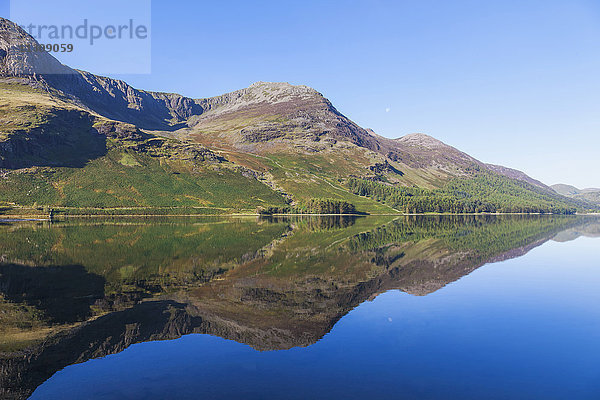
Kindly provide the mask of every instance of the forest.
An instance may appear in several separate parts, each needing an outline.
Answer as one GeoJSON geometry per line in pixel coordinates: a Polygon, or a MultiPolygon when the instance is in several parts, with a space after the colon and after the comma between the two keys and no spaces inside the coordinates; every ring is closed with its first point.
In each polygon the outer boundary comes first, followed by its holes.
{"type": "Polygon", "coordinates": [[[262,215],[283,214],[357,214],[356,207],[352,204],[343,200],[329,199],[312,198],[292,206],[276,207],[260,207],[257,209],[257,213],[262,215]]]}
{"type": "Polygon", "coordinates": [[[371,198],[390,206],[403,213],[480,213],[484,212],[493,213],[535,213],[574,214],[577,210],[573,203],[568,200],[525,182],[517,181],[492,173],[482,173],[469,179],[457,178],[451,180],[441,189],[426,189],[414,187],[400,187],[374,181],[357,178],[350,178],[347,182],[347,186],[352,193],[371,198]]]}

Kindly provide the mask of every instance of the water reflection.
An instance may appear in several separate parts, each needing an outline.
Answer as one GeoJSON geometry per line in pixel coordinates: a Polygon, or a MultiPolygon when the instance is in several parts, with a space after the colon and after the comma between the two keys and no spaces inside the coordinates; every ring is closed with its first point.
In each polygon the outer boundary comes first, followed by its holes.
{"type": "Polygon", "coordinates": [[[207,333],[247,344],[258,350],[278,350],[313,344],[331,330],[338,320],[359,304],[391,289],[398,289],[413,295],[427,295],[473,271],[484,264],[520,256],[550,239],[565,241],[584,235],[595,236],[600,232],[598,219],[591,217],[463,216],[439,217],[331,217],[301,217],[258,219],[204,219],[196,223],[165,221],[160,222],[46,223],[15,223],[0,226],[0,314],[2,319],[0,351],[0,393],[8,398],[25,398],[37,387],[57,371],[68,365],[119,352],[136,342],[172,339],[191,333],[207,333]]]}

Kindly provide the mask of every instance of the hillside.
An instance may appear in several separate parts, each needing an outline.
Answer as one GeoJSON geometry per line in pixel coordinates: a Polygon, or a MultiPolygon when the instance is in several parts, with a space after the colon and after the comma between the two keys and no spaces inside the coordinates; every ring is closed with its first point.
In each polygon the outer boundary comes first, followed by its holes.
{"type": "MultiPolygon", "coordinates": [[[[468,198],[485,204],[485,209],[531,212],[570,212],[590,204],[564,197],[520,171],[484,163],[426,134],[412,134],[396,139],[385,138],[359,126],[341,113],[321,94],[312,88],[281,83],[258,82],[245,89],[210,98],[191,99],[177,94],[138,90],[119,80],[98,76],[64,66],[48,53],[23,51],[20,45],[37,43],[32,37],[8,20],[0,19],[0,201],[10,205],[101,208],[132,207],[193,208],[195,213],[246,212],[268,206],[283,209],[289,205],[307,204],[317,197],[352,203],[359,212],[390,213],[401,211],[391,203],[375,196],[357,194],[350,186],[353,179],[376,182],[389,188],[422,188],[431,199],[441,190],[456,203],[468,198]]],[[[431,208],[441,212],[453,211],[443,202],[431,208]]]]}
{"type": "Polygon", "coordinates": [[[22,205],[45,205],[71,207],[204,207],[216,214],[229,209],[252,211],[259,204],[285,204],[282,196],[257,180],[253,173],[230,162],[198,144],[162,138],[147,134],[132,125],[105,119],[56,98],[41,90],[19,83],[0,83],[0,98],[2,102],[0,121],[3,127],[0,133],[0,165],[2,173],[0,181],[0,201],[22,205]]]}
{"type": "Polygon", "coordinates": [[[556,184],[551,186],[552,189],[559,194],[576,200],[590,203],[600,207],[600,189],[596,188],[579,189],[573,186],[564,184],[556,184]]]}

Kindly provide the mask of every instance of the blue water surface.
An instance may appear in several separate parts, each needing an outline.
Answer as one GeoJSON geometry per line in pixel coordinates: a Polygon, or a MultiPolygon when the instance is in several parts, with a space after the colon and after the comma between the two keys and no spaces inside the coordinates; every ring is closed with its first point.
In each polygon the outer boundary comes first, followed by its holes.
{"type": "Polygon", "coordinates": [[[328,335],[311,346],[281,351],[259,352],[243,344],[208,335],[189,335],[176,340],[136,344],[117,354],[71,366],[57,373],[34,392],[32,399],[388,399],[600,399],[600,287],[599,238],[583,238],[563,243],[550,241],[519,258],[483,266],[467,276],[427,296],[414,296],[398,291],[390,291],[362,304],[340,320],[328,335]]]}

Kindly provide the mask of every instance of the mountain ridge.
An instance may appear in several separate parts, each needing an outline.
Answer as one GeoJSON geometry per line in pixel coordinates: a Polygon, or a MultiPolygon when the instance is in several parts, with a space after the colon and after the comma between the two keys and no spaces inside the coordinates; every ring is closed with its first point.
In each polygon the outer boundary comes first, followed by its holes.
{"type": "MultiPolygon", "coordinates": [[[[312,105],[332,114],[317,122],[317,128],[331,129],[332,125],[343,131],[342,136],[350,139],[355,144],[386,155],[393,159],[407,159],[411,165],[421,165],[399,143],[409,146],[431,148],[431,143],[436,143],[436,148],[451,148],[438,140],[423,134],[408,135],[395,139],[389,139],[368,132],[343,116],[331,103],[316,90],[304,85],[292,85],[286,82],[256,82],[245,88],[209,98],[190,98],[174,93],[165,93],[135,89],[124,81],[96,75],[64,66],[48,53],[14,50],[20,44],[32,45],[38,43],[28,33],[6,19],[1,19],[0,29],[12,33],[9,37],[0,34],[0,48],[8,53],[1,61],[0,75],[16,76],[33,75],[34,81],[44,82],[75,100],[79,105],[103,116],[155,131],[169,130],[186,125],[198,126],[204,118],[214,119],[216,114],[231,113],[242,108],[259,103],[267,103],[272,106],[288,102],[295,97],[312,101],[312,105]],[[39,70],[49,69],[51,74],[35,74],[39,70]],[[28,54],[36,55],[33,61],[29,61],[28,54]]],[[[304,126],[315,120],[296,112],[293,116],[291,127],[304,126]]],[[[485,164],[461,152],[460,159],[485,167],[485,164]]],[[[257,133],[250,128],[247,137],[258,136],[269,129],[268,125],[257,133]]]]}
{"type": "MultiPolygon", "coordinates": [[[[316,197],[330,197],[365,205],[368,210],[394,210],[376,198],[360,197],[349,192],[345,182],[349,177],[380,181],[387,185],[438,190],[454,180],[495,174],[527,184],[526,191],[552,197],[564,208],[571,200],[557,194],[547,186],[520,171],[484,163],[426,134],[411,134],[395,139],[385,138],[361,127],[338,111],[329,100],[313,88],[281,82],[256,82],[246,88],[208,98],[194,99],[177,94],[138,90],[123,81],[68,68],[46,52],[29,52],[20,46],[37,44],[34,38],[8,20],[0,18],[0,84],[12,95],[5,118],[18,127],[8,133],[0,133],[0,168],[15,168],[19,158],[26,158],[32,167],[44,166],[38,160],[46,155],[47,166],[61,166],[60,158],[81,151],[74,143],[86,136],[86,141],[106,141],[105,148],[79,156],[82,161],[78,166],[84,169],[98,160],[113,159],[106,167],[115,169],[115,173],[128,175],[137,166],[147,167],[153,158],[170,169],[159,173],[173,174],[174,158],[178,164],[174,171],[181,171],[181,156],[173,157],[171,149],[180,149],[178,142],[215,152],[214,161],[218,156],[227,161],[223,166],[250,179],[248,183],[276,190],[295,204],[316,197]],[[90,124],[76,133],[67,128],[73,122],[63,121],[62,133],[57,131],[56,124],[49,124],[56,112],[64,109],[90,113],[90,124]],[[128,135],[117,134],[105,140],[106,132],[96,129],[97,125],[118,127],[128,135]],[[158,150],[139,152],[157,143],[169,143],[158,150]],[[15,143],[26,143],[16,156],[15,143]],[[129,167],[128,171],[121,170],[119,163],[129,167]],[[31,87],[31,93],[23,89],[22,84],[31,87]],[[140,147],[140,133],[146,142],[140,147]],[[41,108],[34,101],[48,105],[41,108]],[[38,153],[30,154],[33,147],[38,153]]],[[[215,166],[203,163],[203,159],[188,160],[184,169],[192,178],[198,167],[214,175],[215,166]]],[[[52,198],[63,198],[62,203],[70,204],[71,200],[52,178],[45,178],[46,191],[56,191],[52,198]]],[[[75,203],[88,206],[122,203],[106,195],[106,199],[75,203]]],[[[199,205],[205,205],[202,192],[180,194],[197,200],[199,205]]],[[[140,188],[127,179],[132,192],[126,196],[131,201],[140,188]]],[[[113,182],[106,188],[96,187],[95,191],[117,192],[111,185],[124,185],[113,182]]],[[[39,170],[31,170],[35,180],[39,178],[39,170]]],[[[71,180],[72,170],[62,170],[70,175],[64,179],[71,180]]],[[[85,185],[73,183],[83,191],[85,185]]],[[[257,199],[256,205],[265,204],[257,199]]]]}

